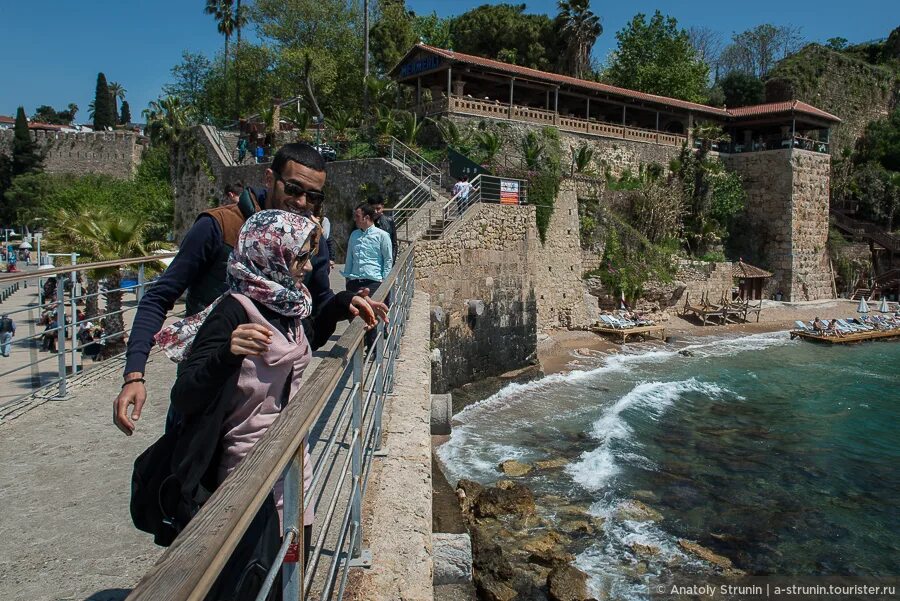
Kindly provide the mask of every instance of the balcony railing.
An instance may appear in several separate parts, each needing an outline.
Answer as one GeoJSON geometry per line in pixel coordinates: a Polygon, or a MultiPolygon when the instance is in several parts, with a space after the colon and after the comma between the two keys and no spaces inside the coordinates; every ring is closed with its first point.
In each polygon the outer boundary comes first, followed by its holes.
{"type": "Polygon", "coordinates": [[[614,138],[627,139],[643,142],[672,146],[679,146],[688,140],[685,135],[620,125],[607,122],[570,116],[560,115],[552,111],[533,107],[504,104],[497,101],[482,100],[471,98],[452,97],[429,102],[419,106],[417,112],[424,115],[432,115],[444,113],[454,113],[484,116],[492,118],[555,126],[564,131],[614,138]]]}

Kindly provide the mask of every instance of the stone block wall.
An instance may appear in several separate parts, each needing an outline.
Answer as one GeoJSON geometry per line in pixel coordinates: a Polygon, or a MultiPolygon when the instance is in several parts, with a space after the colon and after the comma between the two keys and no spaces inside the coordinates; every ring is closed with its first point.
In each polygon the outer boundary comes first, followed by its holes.
{"type": "MultiPolygon", "coordinates": [[[[559,130],[563,165],[571,165],[573,151],[585,143],[594,150],[593,161],[595,169],[602,173],[608,168],[613,177],[619,177],[626,169],[636,173],[643,164],[658,163],[667,168],[670,161],[678,156],[680,147],[598,136],[559,130]]],[[[517,165],[521,160],[521,141],[527,133],[532,131],[539,132],[545,127],[553,127],[515,121],[501,120],[463,115],[451,115],[451,119],[462,127],[474,130],[482,122],[494,124],[501,133],[506,143],[504,154],[508,156],[510,162],[517,165]]]]}
{"type": "Polygon", "coordinates": [[[562,327],[567,328],[585,325],[587,321],[584,299],[585,288],[582,278],[583,273],[582,256],[579,233],[578,205],[574,180],[567,179],[562,182],[543,244],[540,240],[536,225],[529,237],[531,246],[529,252],[532,258],[530,263],[537,304],[537,326],[539,330],[562,327]]]}
{"type": "Polygon", "coordinates": [[[430,295],[432,304],[432,393],[442,393],[461,385],[521,367],[536,350],[537,308],[530,270],[529,248],[533,248],[534,224],[534,208],[481,204],[473,207],[460,225],[440,240],[418,241],[415,253],[416,286],[430,295]],[[482,315],[470,314],[469,301],[482,301],[482,315]]]}
{"type": "MultiPolygon", "coordinates": [[[[37,130],[30,132],[32,137],[45,154],[44,169],[47,173],[81,175],[89,173],[103,174],[122,179],[131,178],[140,163],[146,140],[133,132],[54,132],[37,130]]],[[[14,130],[0,130],[0,153],[7,154],[11,153],[14,130]]]]}
{"type": "Polygon", "coordinates": [[[785,149],[721,156],[726,167],[740,174],[748,195],[747,210],[750,227],[754,229],[754,238],[762,243],[758,256],[745,258],[774,273],[764,293],[768,295],[781,290],[786,300],[813,300],[832,297],[832,292],[826,247],[828,230],[830,159],[829,155],[796,149],[785,149]]]}

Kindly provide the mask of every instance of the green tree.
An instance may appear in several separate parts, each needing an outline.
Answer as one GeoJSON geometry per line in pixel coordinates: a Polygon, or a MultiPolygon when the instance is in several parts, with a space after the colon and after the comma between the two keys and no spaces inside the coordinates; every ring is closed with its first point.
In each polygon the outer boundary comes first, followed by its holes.
{"type": "Polygon", "coordinates": [[[206,0],[205,13],[214,17],[217,27],[217,32],[224,36],[223,77],[227,84],[227,77],[229,53],[229,43],[236,26],[235,19],[235,14],[233,10],[233,0],[206,0]]]}
{"type": "Polygon", "coordinates": [[[98,74],[94,100],[93,103],[93,127],[95,131],[102,131],[116,126],[116,116],[114,110],[112,96],[109,89],[105,75],[102,72],[98,74]]]}
{"type": "Polygon", "coordinates": [[[385,73],[397,64],[405,54],[418,40],[414,28],[414,19],[405,6],[403,0],[382,5],[381,16],[370,29],[370,48],[375,68],[379,73],[385,73]]]}
{"type": "Polygon", "coordinates": [[[32,137],[25,114],[24,108],[20,106],[17,110],[14,131],[12,152],[11,173],[12,177],[41,170],[43,162],[43,154],[32,137]]]}
{"type": "Polygon", "coordinates": [[[762,24],[742,32],[734,34],[731,42],[722,52],[720,61],[725,72],[738,71],[761,78],[765,78],[778,61],[798,50],[803,43],[799,28],[791,26],[778,26],[770,24],[762,24]]]}
{"type": "Polygon", "coordinates": [[[857,164],[862,164],[874,161],[889,171],[900,171],[900,106],[892,111],[888,118],[874,121],[869,123],[866,128],[863,136],[858,142],[857,152],[854,158],[857,164]]]}
{"type": "Polygon", "coordinates": [[[41,172],[29,172],[13,177],[5,193],[4,214],[6,223],[18,223],[22,225],[27,225],[35,219],[44,215],[43,208],[48,199],[52,198],[57,182],[51,175],[41,172]]]}
{"type": "Polygon", "coordinates": [[[360,3],[343,0],[256,0],[249,10],[249,20],[255,24],[264,44],[271,45],[275,58],[274,82],[270,89],[283,98],[290,98],[306,88],[305,62],[311,59],[310,76],[314,83],[319,104],[329,111],[335,108],[350,109],[358,108],[362,95],[363,50],[362,45],[363,27],[360,3]]]}
{"type": "Polygon", "coordinates": [[[119,99],[124,102],[127,91],[122,85],[116,82],[109,82],[108,87],[112,100],[112,111],[117,120],[119,116],[118,103],[119,99]]]}
{"type": "Polygon", "coordinates": [[[181,62],[171,68],[171,75],[175,78],[174,82],[163,85],[162,92],[167,97],[177,97],[182,104],[193,108],[201,119],[209,117],[209,111],[206,88],[212,75],[213,68],[211,62],[202,54],[183,51],[181,62]]]}
{"type": "Polygon", "coordinates": [[[452,18],[439,18],[435,11],[428,15],[418,15],[413,18],[413,28],[416,38],[426,44],[440,48],[450,48],[452,44],[451,24],[452,18]]]}
{"type": "Polygon", "coordinates": [[[451,24],[453,50],[510,62],[532,68],[548,70],[555,67],[564,48],[565,41],[560,37],[553,21],[546,15],[525,14],[526,4],[506,4],[490,5],[486,4],[468,11],[454,18],[451,24]]]}
{"type": "Polygon", "coordinates": [[[131,116],[129,103],[126,101],[122,102],[120,117],[119,121],[121,125],[125,125],[131,122],[131,116]]]}
{"type": "MultiPolygon", "coordinates": [[[[124,214],[112,207],[96,208],[88,204],[75,210],[60,209],[53,216],[54,225],[52,242],[72,249],[91,262],[142,257],[162,247],[160,242],[147,239],[148,222],[142,215],[124,214]]],[[[110,268],[103,270],[94,270],[88,276],[94,280],[105,279],[107,283],[105,294],[105,320],[108,354],[119,354],[125,347],[123,316],[121,312],[123,295],[121,288],[122,273],[120,268],[110,268]]]]}
{"type": "Polygon", "coordinates": [[[692,46],[687,32],[678,28],[677,21],[656,11],[648,23],[644,14],[636,14],[629,24],[617,33],[618,46],[612,57],[605,76],[609,83],[630,89],[697,102],[706,101],[706,89],[709,67],[700,60],[692,46]]]}
{"type": "Polygon", "coordinates": [[[833,50],[839,51],[843,50],[847,47],[848,43],[847,39],[843,37],[833,37],[828,39],[827,38],[825,45],[829,48],[833,50]]]}
{"type": "Polygon", "coordinates": [[[566,40],[566,49],[563,55],[563,72],[578,78],[584,78],[590,69],[591,59],[591,51],[597,39],[603,33],[603,28],[600,22],[600,18],[591,11],[589,0],[559,0],[558,5],[560,12],[557,18],[560,32],[566,40]]]}
{"type": "Polygon", "coordinates": [[[40,105],[35,111],[30,120],[38,122],[61,125],[66,125],[70,123],[70,120],[66,120],[67,113],[65,111],[59,112],[49,105],[40,105]]]}
{"type": "Polygon", "coordinates": [[[527,169],[536,169],[541,159],[545,149],[544,145],[539,138],[536,132],[530,131],[522,138],[521,145],[521,150],[523,158],[527,169]]]}
{"type": "Polygon", "coordinates": [[[731,71],[718,82],[721,87],[725,106],[732,108],[762,103],[765,99],[765,88],[763,82],[758,78],[750,74],[738,71],[731,71]]]}

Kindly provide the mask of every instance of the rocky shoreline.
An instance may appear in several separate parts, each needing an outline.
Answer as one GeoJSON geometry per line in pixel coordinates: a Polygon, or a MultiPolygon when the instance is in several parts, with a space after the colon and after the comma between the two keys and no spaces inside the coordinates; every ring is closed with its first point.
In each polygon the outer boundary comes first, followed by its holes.
{"type": "MultiPolygon", "coordinates": [[[[465,525],[471,536],[473,561],[473,580],[479,599],[491,601],[512,601],[516,599],[543,601],[605,601],[613,598],[608,591],[595,592],[589,588],[589,575],[574,565],[576,555],[606,536],[606,521],[659,522],[665,519],[661,512],[640,499],[629,499],[620,503],[609,518],[592,515],[586,507],[571,504],[562,497],[554,495],[537,495],[528,487],[512,479],[537,471],[561,469],[567,464],[563,458],[526,464],[516,461],[505,461],[497,467],[509,477],[488,486],[469,480],[459,480],[456,492],[465,525]]],[[[666,563],[664,577],[674,579],[702,575],[729,581],[740,579],[746,574],[734,566],[731,560],[693,541],[678,539],[679,550],[694,561],[683,561],[678,557],[669,558],[666,563]]],[[[649,563],[660,559],[660,547],[632,541],[617,570],[634,584],[644,581],[650,570],[649,563]]],[[[642,491],[647,499],[655,498],[651,491],[642,491]]]]}

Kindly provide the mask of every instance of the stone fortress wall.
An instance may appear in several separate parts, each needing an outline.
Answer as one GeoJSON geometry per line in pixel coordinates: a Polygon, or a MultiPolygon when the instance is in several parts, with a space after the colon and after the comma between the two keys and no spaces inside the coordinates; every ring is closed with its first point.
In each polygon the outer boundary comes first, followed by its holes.
{"type": "Polygon", "coordinates": [[[764,293],[768,296],[780,290],[786,300],[798,301],[831,298],[833,294],[826,244],[828,235],[829,211],[830,155],[797,149],[785,149],[721,156],[727,168],[740,174],[747,192],[747,213],[756,238],[761,241],[760,252],[763,266],[774,273],[764,293]]]}
{"type": "MultiPolygon", "coordinates": [[[[80,175],[88,173],[102,174],[123,179],[131,178],[140,163],[146,139],[133,132],[59,132],[36,130],[31,132],[32,137],[45,154],[44,169],[47,173],[80,175]]],[[[0,130],[0,153],[11,154],[14,133],[12,129],[0,130]]]]}

